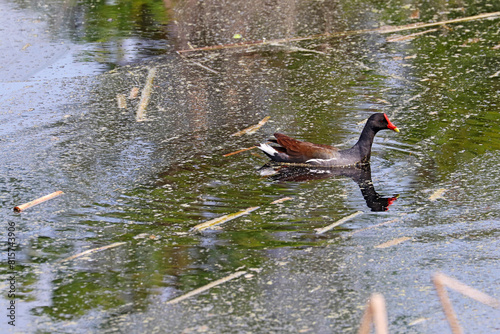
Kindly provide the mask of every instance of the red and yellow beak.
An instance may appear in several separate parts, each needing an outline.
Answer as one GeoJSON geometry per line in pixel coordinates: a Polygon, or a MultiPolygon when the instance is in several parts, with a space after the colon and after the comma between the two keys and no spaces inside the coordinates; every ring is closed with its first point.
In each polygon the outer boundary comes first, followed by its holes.
{"type": "Polygon", "coordinates": [[[388,116],[384,113],[385,118],[388,124],[387,127],[389,129],[399,133],[400,132],[398,128],[389,120],[388,116]]]}

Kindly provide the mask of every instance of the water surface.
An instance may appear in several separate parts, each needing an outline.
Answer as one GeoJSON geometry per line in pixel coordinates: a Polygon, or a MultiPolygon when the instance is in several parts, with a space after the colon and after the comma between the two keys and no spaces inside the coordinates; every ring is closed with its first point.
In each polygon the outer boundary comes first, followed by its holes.
{"type": "MultiPolygon", "coordinates": [[[[82,2],[69,5],[54,17],[47,8],[61,8],[59,2],[48,2],[42,7],[30,2],[2,2],[1,8],[42,28],[11,48],[8,59],[20,59],[21,66],[4,67],[1,95],[2,104],[0,193],[5,240],[8,222],[15,222],[17,235],[16,268],[18,281],[16,332],[176,332],[243,333],[248,332],[303,333],[356,332],[367,298],[376,291],[386,298],[391,333],[425,333],[449,330],[430,280],[433,273],[440,271],[498,298],[498,251],[500,135],[498,60],[498,17],[446,25],[409,40],[388,42],[394,34],[360,33],[286,43],[176,54],[175,50],[260,40],[270,40],[451,19],[500,10],[496,1],[466,2],[460,5],[435,1],[423,4],[379,4],[368,1],[251,3],[173,2],[165,7],[163,2],[82,2]],[[373,147],[369,189],[360,185],[359,176],[336,174],[310,180],[275,180],[261,176],[257,170],[268,160],[254,149],[224,158],[224,154],[264,142],[276,130],[304,140],[347,147],[355,143],[366,118],[375,112],[386,112],[402,133],[380,132],[373,147]],[[139,99],[128,98],[133,87],[143,88],[150,68],[157,68],[145,122],[135,122],[139,99]],[[239,270],[248,274],[176,305],[165,305],[168,300],[239,270]],[[261,208],[218,229],[198,234],[189,231],[196,224],[254,206],[261,208]],[[16,215],[11,207],[61,189],[65,195],[16,215]],[[62,264],[57,262],[74,254],[119,242],[126,244],[62,264]],[[364,213],[319,237],[314,231],[358,211],[364,213]],[[230,135],[267,117],[272,117],[257,133],[236,137],[230,135]],[[398,198],[378,212],[366,198],[398,198]],[[411,239],[390,248],[374,247],[402,236],[411,239]],[[117,93],[126,96],[127,108],[118,108],[117,93]],[[63,45],[62,51],[35,52],[63,45]],[[286,197],[293,199],[277,204],[270,202],[286,197]]],[[[465,332],[492,332],[500,327],[496,311],[453,292],[449,293],[465,332]]],[[[2,277],[8,277],[8,264],[3,260],[2,277]]],[[[4,282],[2,304],[9,301],[4,282]]],[[[2,329],[13,329],[3,320],[2,329]]],[[[20,34],[13,22],[12,33],[20,34]]]]}

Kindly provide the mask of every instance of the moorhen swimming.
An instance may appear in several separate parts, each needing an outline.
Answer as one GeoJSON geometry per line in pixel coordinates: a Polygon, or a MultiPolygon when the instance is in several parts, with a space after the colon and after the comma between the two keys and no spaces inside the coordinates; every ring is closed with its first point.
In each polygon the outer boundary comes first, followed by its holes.
{"type": "Polygon", "coordinates": [[[280,145],[279,147],[266,144],[260,144],[259,148],[274,161],[281,163],[303,164],[315,166],[331,167],[350,166],[367,163],[370,161],[371,149],[374,138],[378,131],[388,129],[399,132],[399,130],[389,119],[385,113],[376,113],[369,117],[361,134],[357,143],[351,149],[339,150],[338,148],[326,145],[300,141],[279,133],[275,133],[276,140],[270,140],[280,145]]]}

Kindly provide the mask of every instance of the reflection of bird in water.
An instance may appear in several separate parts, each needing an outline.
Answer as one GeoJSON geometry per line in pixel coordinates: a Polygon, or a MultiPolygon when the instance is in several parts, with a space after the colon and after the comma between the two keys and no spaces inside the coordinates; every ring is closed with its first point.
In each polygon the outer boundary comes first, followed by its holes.
{"type": "Polygon", "coordinates": [[[345,176],[350,177],[353,181],[357,183],[365,200],[368,207],[373,211],[387,211],[390,205],[397,199],[399,195],[391,197],[381,197],[375,190],[371,177],[371,171],[370,164],[365,164],[360,167],[330,168],[315,168],[307,167],[285,166],[266,164],[260,170],[261,175],[266,176],[271,180],[282,182],[301,182],[319,179],[324,179],[335,176],[345,176]]]}

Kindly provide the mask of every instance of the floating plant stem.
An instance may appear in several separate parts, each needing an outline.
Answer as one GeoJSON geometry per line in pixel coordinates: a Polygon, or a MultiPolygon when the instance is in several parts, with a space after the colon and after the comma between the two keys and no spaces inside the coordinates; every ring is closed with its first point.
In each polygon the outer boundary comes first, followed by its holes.
{"type": "Polygon", "coordinates": [[[468,17],[454,19],[428,23],[417,23],[400,26],[389,26],[373,29],[364,29],[360,30],[320,34],[302,37],[287,38],[272,40],[262,40],[238,43],[210,46],[180,50],[176,51],[180,54],[189,52],[217,50],[235,48],[246,48],[254,46],[260,46],[274,44],[279,44],[324,38],[340,37],[345,36],[365,34],[376,33],[384,34],[423,28],[440,26],[443,25],[483,19],[500,16],[500,12],[493,12],[491,13],[485,13],[468,17]]]}
{"type": "Polygon", "coordinates": [[[271,202],[271,204],[277,204],[290,200],[294,199],[291,197],[283,197],[285,198],[278,199],[274,201],[271,202]]]}
{"type": "Polygon", "coordinates": [[[379,249],[383,248],[387,248],[393,246],[394,246],[403,242],[412,239],[409,237],[402,237],[394,239],[393,239],[387,242],[380,244],[374,247],[379,249]]]}
{"type": "Polygon", "coordinates": [[[362,211],[358,211],[333,223],[325,227],[315,229],[317,235],[318,234],[322,234],[334,228],[363,213],[362,211]]]}
{"type": "Polygon", "coordinates": [[[239,271],[230,275],[210,283],[206,285],[191,291],[185,294],[171,300],[167,301],[167,304],[174,304],[182,301],[196,295],[208,290],[214,287],[239,277],[245,274],[247,272],[245,271],[239,271]]]}
{"type": "Polygon", "coordinates": [[[416,33],[410,34],[411,35],[399,36],[389,37],[387,38],[387,42],[399,42],[413,39],[418,36],[433,32],[440,30],[438,29],[434,28],[436,29],[431,29],[416,33]]]}
{"type": "Polygon", "coordinates": [[[208,228],[211,228],[215,226],[226,222],[247,214],[258,209],[259,209],[258,205],[257,207],[251,207],[244,210],[238,211],[238,212],[222,216],[197,225],[192,228],[191,231],[202,231],[208,228]]]}
{"type": "Polygon", "coordinates": [[[126,109],[127,107],[127,105],[125,95],[121,94],[117,94],[117,100],[118,108],[122,109],[126,109]]]}
{"type": "Polygon", "coordinates": [[[105,246],[92,249],[79,253],[64,259],[57,262],[58,263],[66,262],[83,256],[89,254],[98,252],[104,250],[120,246],[126,243],[127,242],[118,242],[105,246]]]}
{"type": "Polygon", "coordinates": [[[266,116],[265,118],[261,120],[258,124],[254,125],[251,126],[235,133],[230,136],[240,136],[244,134],[252,134],[254,133],[264,125],[270,118],[270,116],[266,116]]]}
{"type": "Polygon", "coordinates": [[[361,334],[370,334],[370,327],[373,322],[376,334],[388,334],[388,324],[386,306],[384,296],[375,292],[370,298],[365,309],[364,315],[363,315],[358,333],[361,334]]]}
{"type": "Polygon", "coordinates": [[[57,191],[52,193],[34,200],[24,204],[14,207],[14,211],[16,212],[20,212],[26,209],[54,198],[59,196],[65,192],[62,191],[57,191]]]}
{"type": "Polygon", "coordinates": [[[246,151],[251,150],[257,147],[258,146],[251,146],[253,147],[243,148],[245,149],[240,149],[240,150],[229,153],[223,155],[223,157],[226,157],[241,153],[246,151]]]}
{"type": "Polygon", "coordinates": [[[141,98],[139,104],[138,111],[137,109],[136,119],[138,122],[146,120],[145,119],[145,115],[146,109],[149,103],[151,92],[152,92],[153,82],[156,72],[156,67],[154,67],[149,70],[145,85],[141,93],[141,98]]]}
{"type": "Polygon", "coordinates": [[[459,323],[451,302],[446,291],[444,282],[442,280],[442,275],[436,274],[433,278],[433,282],[445,314],[453,334],[462,334],[463,331],[459,323]]]}

